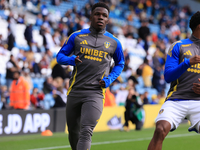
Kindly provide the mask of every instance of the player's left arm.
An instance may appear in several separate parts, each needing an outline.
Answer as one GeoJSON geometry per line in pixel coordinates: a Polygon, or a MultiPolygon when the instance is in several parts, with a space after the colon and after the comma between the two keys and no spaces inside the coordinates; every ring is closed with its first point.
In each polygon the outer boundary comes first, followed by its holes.
{"type": "MultiPolygon", "coordinates": [[[[121,73],[124,67],[125,62],[124,59],[123,51],[121,43],[118,40],[117,42],[117,47],[115,52],[113,56],[114,62],[115,62],[115,66],[113,68],[111,72],[108,76],[109,77],[105,77],[99,82],[103,82],[104,80],[105,86],[103,87],[107,88],[113,81],[117,79],[117,78],[121,73]]],[[[100,84],[101,86],[101,83],[100,84]]]]}

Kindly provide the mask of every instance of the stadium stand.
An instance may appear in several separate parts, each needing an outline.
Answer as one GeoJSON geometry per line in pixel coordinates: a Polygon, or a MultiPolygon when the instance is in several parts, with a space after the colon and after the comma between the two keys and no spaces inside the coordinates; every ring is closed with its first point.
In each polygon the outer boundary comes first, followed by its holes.
{"type": "MultiPolygon", "coordinates": [[[[55,65],[55,56],[64,42],[70,34],[75,31],[89,26],[90,22],[87,13],[88,13],[93,1],[83,0],[62,0],[58,5],[53,5],[51,0],[32,0],[19,4],[6,2],[0,8],[0,33],[2,36],[1,42],[0,57],[1,66],[0,71],[1,86],[6,85],[6,63],[8,62],[10,54],[13,54],[22,71],[26,68],[30,68],[31,79],[34,87],[38,87],[41,92],[44,88],[44,83],[47,83],[49,91],[45,93],[44,101],[41,102],[44,109],[50,109],[55,104],[52,91],[55,90],[62,89],[62,93],[66,93],[67,87],[56,83],[55,79],[50,79],[47,82],[47,77],[52,76],[52,70],[55,65]],[[7,50],[8,45],[8,26],[15,37],[15,47],[10,51],[7,50]],[[31,48],[28,44],[24,36],[25,28],[31,23],[32,27],[31,31],[32,35],[32,39],[31,48]],[[36,24],[39,15],[42,15],[41,21],[41,25],[36,24]],[[89,4],[88,8],[85,7],[89,4]]],[[[164,60],[170,44],[178,39],[182,39],[188,37],[190,32],[187,18],[191,16],[193,13],[188,6],[180,7],[176,0],[166,1],[168,0],[159,0],[151,1],[147,0],[134,3],[127,0],[123,0],[115,3],[112,1],[103,0],[111,7],[110,18],[110,22],[107,27],[108,31],[113,33],[121,42],[126,53],[125,57],[127,65],[120,77],[110,87],[111,91],[115,96],[118,94],[118,90],[127,90],[128,86],[128,77],[132,75],[136,77],[139,83],[135,85],[136,91],[140,94],[144,94],[147,90],[149,102],[150,104],[152,95],[156,94],[157,95],[161,94],[153,87],[145,87],[143,79],[141,75],[138,71],[142,71],[144,59],[148,59],[148,65],[153,69],[155,68],[154,55],[156,51],[159,51],[159,60],[163,60],[164,60]],[[145,43],[138,33],[138,29],[141,27],[143,20],[148,20],[148,28],[150,31],[150,35],[148,35],[148,49],[146,52],[144,47],[145,43]],[[172,20],[178,25],[178,34],[173,35],[173,25],[172,20]]],[[[67,75],[62,79],[64,84],[71,75],[72,67],[63,67],[67,75]]],[[[164,82],[163,90],[166,96],[169,88],[168,84],[164,82]]],[[[8,102],[4,108],[2,102],[0,102],[1,108],[8,109],[8,102]]],[[[160,66],[161,68],[164,64],[160,61],[160,66]]],[[[163,76],[162,71],[159,77],[163,76]]],[[[97,0],[93,2],[99,2],[97,0]]],[[[153,73],[151,77],[153,79],[153,73]]]]}

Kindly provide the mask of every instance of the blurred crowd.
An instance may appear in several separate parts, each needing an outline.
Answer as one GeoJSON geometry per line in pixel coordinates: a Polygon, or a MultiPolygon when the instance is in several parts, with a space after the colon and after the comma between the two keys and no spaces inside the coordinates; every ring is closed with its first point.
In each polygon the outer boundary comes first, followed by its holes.
{"type": "MultiPolygon", "coordinates": [[[[1,20],[8,24],[5,38],[0,31],[0,52],[1,58],[7,57],[4,70],[0,72],[1,80],[5,79],[5,82],[1,83],[0,94],[1,92],[0,109],[47,109],[59,107],[64,107],[67,100],[66,94],[69,86],[69,80],[73,68],[69,66],[62,66],[57,63],[55,57],[58,51],[70,34],[76,31],[90,26],[90,10],[95,1],[91,0],[84,0],[83,8],[79,8],[75,5],[63,12],[56,9],[68,4],[72,5],[74,1],[81,2],[77,0],[8,0],[0,0],[0,4],[1,20]],[[16,29],[17,24],[24,25],[23,35],[18,35],[16,29]],[[21,46],[16,40],[19,36],[23,36],[26,42],[26,46],[21,46]],[[33,32],[37,30],[41,39],[34,38],[33,32]],[[55,8],[54,12],[51,8],[55,8]]],[[[188,6],[179,7],[177,0],[172,0],[168,1],[162,0],[101,0],[109,5],[111,10],[109,23],[107,26],[107,31],[113,34],[120,39],[136,41],[134,49],[145,52],[143,57],[137,56],[143,61],[136,68],[132,68],[130,64],[135,62],[132,58],[133,54],[129,48],[125,45],[124,53],[125,59],[125,66],[121,75],[112,84],[106,91],[106,101],[105,106],[125,105],[126,101],[131,89],[135,91],[133,95],[140,97],[143,104],[154,104],[163,103],[166,97],[167,85],[163,76],[166,55],[169,47],[175,41],[189,37],[191,32],[188,27],[188,22],[190,17],[193,13],[188,6]]]]}

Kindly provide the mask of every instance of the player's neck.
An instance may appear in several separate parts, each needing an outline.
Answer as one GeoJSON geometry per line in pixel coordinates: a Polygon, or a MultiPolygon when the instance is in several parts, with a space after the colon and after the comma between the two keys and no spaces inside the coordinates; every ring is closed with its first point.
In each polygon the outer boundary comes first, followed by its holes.
{"type": "Polygon", "coordinates": [[[90,27],[90,31],[96,34],[104,34],[105,32],[105,28],[103,29],[98,30],[91,26],[90,27]]]}
{"type": "Polygon", "coordinates": [[[200,31],[198,30],[194,32],[193,33],[192,35],[197,38],[200,39],[200,31]]]}

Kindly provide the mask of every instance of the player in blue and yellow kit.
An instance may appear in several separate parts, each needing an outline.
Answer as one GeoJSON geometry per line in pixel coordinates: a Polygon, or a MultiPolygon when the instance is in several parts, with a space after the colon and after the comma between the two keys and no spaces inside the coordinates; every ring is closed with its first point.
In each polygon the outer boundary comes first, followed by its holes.
{"type": "Polygon", "coordinates": [[[69,140],[72,150],[90,150],[91,144],[91,138],[93,130],[97,123],[101,115],[103,107],[105,93],[105,89],[118,77],[123,69],[124,65],[124,59],[123,52],[121,44],[118,39],[111,34],[105,31],[106,25],[109,20],[109,8],[106,4],[102,3],[95,3],[92,8],[92,13],[90,18],[91,22],[91,25],[89,29],[84,29],[73,33],[68,39],[62,47],[57,55],[57,63],[64,65],[70,65],[75,66],[70,81],[70,86],[68,90],[67,96],[66,116],[68,129],[69,133],[69,140]],[[112,58],[114,59],[115,65],[110,73],[110,66],[112,58]]]}
{"type": "Polygon", "coordinates": [[[188,131],[196,131],[198,134],[200,131],[200,93],[199,89],[200,85],[199,83],[200,79],[199,80],[200,68],[200,12],[198,11],[191,17],[190,22],[190,27],[192,30],[192,34],[190,38],[178,41],[173,44],[172,45],[169,50],[166,61],[164,74],[166,82],[172,82],[166,100],[161,109],[156,119],[156,128],[152,139],[149,145],[148,150],[161,150],[163,141],[169,132],[174,130],[178,127],[182,120],[186,118],[191,121],[191,125],[188,131]]]}

